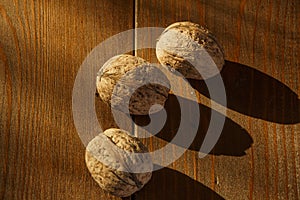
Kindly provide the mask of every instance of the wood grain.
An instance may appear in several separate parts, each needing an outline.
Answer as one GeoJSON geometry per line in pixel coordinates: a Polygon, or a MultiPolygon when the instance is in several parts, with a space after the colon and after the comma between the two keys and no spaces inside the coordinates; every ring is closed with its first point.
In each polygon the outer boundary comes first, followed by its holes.
{"type": "MultiPolygon", "coordinates": [[[[221,74],[223,78],[227,94],[228,104],[227,119],[219,142],[210,156],[199,160],[195,151],[200,147],[203,134],[199,132],[189,151],[180,159],[169,167],[189,176],[208,187],[217,194],[226,199],[299,199],[299,155],[299,124],[300,120],[299,81],[299,58],[295,56],[299,53],[299,29],[294,24],[299,24],[298,11],[300,7],[299,2],[281,1],[219,1],[197,1],[193,0],[181,1],[164,0],[164,1],[154,0],[150,1],[136,1],[137,27],[165,27],[174,22],[189,20],[205,26],[212,30],[224,48],[227,62],[221,74]],[[246,155],[238,156],[232,152],[228,155],[225,150],[232,148],[236,151],[240,148],[236,144],[240,145],[241,149],[248,148],[251,143],[251,148],[246,151],[246,155]],[[227,139],[229,145],[223,145],[227,139]]],[[[203,81],[190,80],[193,87],[206,97],[210,97],[203,81]]],[[[139,50],[137,54],[153,62],[157,62],[154,50],[139,50]]],[[[154,191],[158,190],[162,186],[158,185],[150,190],[141,194],[140,199],[150,199],[157,196],[154,191]]],[[[175,135],[168,133],[168,129],[163,129],[157,136],[169,142],[175,135]]],[[[163,144],[158,141],[149,141],[154,149],[161,148],[163,144]]],[[[204,116],[200,123],[205,132],[208,122],[204,116]]],[[[173,184],[185,189],[180,184],[180,180],[174,180],[173,184]]],[[[176,199],[176,193],[180,196],[180,192],[175,192],[173,198],[164,197],[159,199],[176,199]]],[[[200,109],[201,113],[207,116],[209,109],[200,109]]],[[[198,101],[209,107],[209,102],[201,102],[203,95],[198,101]]],[[[166,108],[171,107],[173,102],[167,102],[166,108]]],[[[176,113],[174,109],[169,109],[172,116],[176,113]]],[[[195,187],[192,192],[196,195],[199,191],[195,187]]],[[[140,119],[140,125],[146,119],[140,119]]]]}
{"type": "Polygon", "coordinates": [[[98,43],[115,34],[133,28],[133,1],[35,1],[6,1],[0,0],[0,42],[1,90],[1,137],[0,154],[1,160],[0,199],[117,199],[103,192],[93,180],[86,169],[84,158],[85,149],[79,138],[74,125],[72,115],[72,89],[78,69],[87,55],[98,43]]]}
{"type": "MultiPolygon", "coordinates": [[[[153,178],[145,188],[129,199],[266,199],[300,199],[300,54],[300,5],[299,1],[277,0],[235,0],[231,1],[213,0],[188,0],[184,1],[168,0],[103,0],[19,1],[0,0],[0,135],[0,199],[118,199],[102,191],[90,176],[84,162],[85,148],[76,131],[72,117],[72,92],[76,75],[84,59],[97,44],[118,33],[137,27],[165,27],[176,21],[190,20],[205,26],[215,33],[226,54],[226,64],[221,72],[227,93],[227,113],[222,112],[224,107],[217,102],[211,102],[204,81],[189,80],[191,84],[196,90],[202,117],[196,139],[182,157],[168,167],[153,173],[153,178]],[[212,111],[227,117],[220,140],[210,154],[201,160],[197,157],[212,111]],[[210,107],[216,104],[215,110],[210,107]]],[[[167,144],[175,136],[180,117],[176,98],[170,95],[165,107],[169,114],[166,125],[158,135],[142,141],[152,150],[158,149],[167,144]]],[[[96,99],[96,105],[99,121],[104,129],[115,126],[109,108],[96,99]]],[[[157,62],[154,49],[135,50],[134,54],[152,62],[157,62]]],[[[134,132],[143,133],[143,129],[137,126],[150,122],[147,116],[134,117],[136,124],[134,132]]],[[[132,38],[134,42],[138,45],[139,40],[132,38]]],[[[188,99],[184,99],[185,103],[190,103],[188,99]]]]}

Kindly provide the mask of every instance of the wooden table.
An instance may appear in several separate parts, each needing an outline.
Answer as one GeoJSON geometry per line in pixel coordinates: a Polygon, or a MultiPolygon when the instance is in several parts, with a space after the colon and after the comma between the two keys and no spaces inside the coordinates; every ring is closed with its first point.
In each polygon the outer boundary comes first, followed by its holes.
{"type": "MultiPolygon", "coordinates": [[[[221,72],[226,89],[228,103],[225,125],[220,139],[211,153],[203,159],[198,159],[198,151],[206,131],[211,112],[217,112],[224,115],[220,110],[211,110],[205,83],[200,81],[191,81],[191,85],[198,91],[199,105],[202,116],[200,122],[201,126],[194,142],[182,157],[168,167],[154,173],[151,181],[146,187],[131,198],[136,200],[147,199],[256,199],[300,199],[300,101],[298,97],[300,93],[300,2],[284,0],[269,1],[265,0],[187,0],[183,1],[169,0],[100,0],[18,1],[0,0],[0,96],[1,100],[0,137],[0,199],[118,199],[103,192],[92,179],[85,165],[84,158],[85,148],[78,135],[74,125],[72,113],[72,90],[76,75],[83,61],[92,49],[108,38],[120,32],[139,27],[165,27],[176,21],[190,20],[205,26],[215,33],[226,54],[226,64],[221,72]]],[[[171,95],[166,104],[166,110],[173,114],[168,119],[165,128],[155,137],[143,140],[150,150],[159,149],[173,138],[179,120],[175,97],[171,95]]],[[[133,53],[155,63],[154,50],[145,49],[133,53]]],[[[109,109],[96,100],[98,114],[109,116],[109,109]]],[[[113,125],[108,116],[100,119],[103,127],[108,128],[113,125]]],[[[135,117],[137,125],[148,120],[144,117],[135,117]]],[[[142,132],[143,130],[135,125],[134,130],[142,132]]]]}

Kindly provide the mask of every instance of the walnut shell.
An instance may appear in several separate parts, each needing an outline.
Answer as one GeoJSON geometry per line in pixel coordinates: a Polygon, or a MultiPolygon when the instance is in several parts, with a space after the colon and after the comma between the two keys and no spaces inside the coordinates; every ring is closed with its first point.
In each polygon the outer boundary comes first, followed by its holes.
{"type": "Polygon", "coordinates": [[[169,87],[169,82],[165,75],[156,67],[147,62],[143,59],[135,56],[125,54],[116,56],[108,60],[99,71],[96,82],[97,90],[101,99],[105,102],[111,105],[112,108],[119,110],[123,112],[138,115],[145,115],[160,111],[162,107],[157,106],[151,107],[156,104],[163,106],[168,96],[170,85],[169,87]]]}
{"type": "Polygon", "coordinates": [[[129,135],[129,133],[123,130],[113,128],[107,130],[100,134],[90,141],[86,149],[85,161],[88,169],[94,179],[102,189],[113,195],[120,197],[127,197],[139,190],[151,179],[153,166],[151,158],[148,153],[148,149],[136,138],[129,135]],[[127,154],[130,153],[142,153],[134,156],[127,154]],[[138,172],[140,173],[133,173],[138,172]]]}
{"type": "Polygon", "coordinates": [[[156,50],[156,54],[158,59],[162,65],[166,65],[178,71],[186,78],[196,79],[200,80],[209,78],[219,73],[225,63],[224,58],[224,54],[222,48],[218,43],[216,39],[212,33],[207,29],[197,24],[190,22],[177,22],[167,27],[160,37],[157,43],[156,50]]]}

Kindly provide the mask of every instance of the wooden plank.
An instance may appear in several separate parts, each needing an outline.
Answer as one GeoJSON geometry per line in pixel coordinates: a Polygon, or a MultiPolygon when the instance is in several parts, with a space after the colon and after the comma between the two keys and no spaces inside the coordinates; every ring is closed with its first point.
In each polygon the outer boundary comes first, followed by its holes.
{"type": "MultiPolygon", "coordinates": [[[[0,96],[1,100],[0,131],[0,199],[120,199],[104,193],[91,178],[84,164],[84,148],[76,132],[72,117],[72,90],[76,75],[81,64],[90,51],[99,43],[120,32],[136,27],[165,27],[174,22],[188,20],[204,25],[214,32],[226,53],[226,65],[221,73],[224,81],[228,97],[228,108],[225,125],[220,140],[211,153],[203,159],[198,159],[198,151],[209,123],[210,112],[218,112],[224,115],[221,104],[213,111],[203,81],[190,81],[196,89],[202,117],[200,122],[201,127],[193,144],[183,156],[167,168],[154,172],[153,178],[145,188],[131,199],[296,199],[300,199],[300,161],[299,157],[300,131],[300,105],[299,101],[300,89],[300,27],[300,5],[299,1],[275,0],[240,0],[227,1],[217,0],[195,0],[177,1],[173,0],[99,1],[94,0],[82,1],[15,1],[0,0],[0,96]]],[[[155,137],[143,140],[151,150],[159,149],[168,143],[174,136],[179,120],[175,97],[171,95],[166,104],[167,111],[172,114],[163,130],[155,137]]],[[[97,115],[104,129],[116,126],[110,113],[110,108],[96,100],[97,115]]],[[[134,52],[151,62],[156,62],[155,51],[147,49],[134,52]]],[[[137,124],[145,124],[149,120],[145,117],[135,117],[137,124]]],[[[143,130],[137,127],[135,131],[142,135],[143,130]]],[[[140,42],[136,34],[135,46],[140,42]]]]}
{"type": "MultiPolygon", "coordinates": [[[[85,165],[84,159],[85,149],[75,129],[72,116],[72,90],[77,72],[84,59],[95,46],[109,37],[133,27],[133,1],[129,0],[121,1],[99,1],[95,0],[81,1],[71,1],[67,0],[57,1],[12,1],[0,0],[0,56],[1,86],[0,92],[1,104],[0,169],[1,173],[0,180],[0,199],[119,199],[105,193],[101,190],[91,177],[85,165]]],[[[104,114],[109,111],[99,109],[104,114]]]]}
{"type": "MultiPolygon", "coordinates": [[[[227,199],[299,199],[299,173],[300,169],[299,156],[300,108],[299,97],[300,93],[299,36],[300,31],[298,27],[300,3],[293,1],[279,0],[274,2],[266,0],[238,1],[191,1],[156,0],[146,1],[137,0],[136,5],[136,27],[164,27],[177,21],[189,20],[204,25],[214,32],[225,51],[227,63],[221,73],[226,87],[228,98],[228,108],[226,121],[222,136],[229,142],[225,149],[217,144],[213,153],[204,159],[198,159],[193,146],[169,168],[181,173],[173,176],[190,176],[196,183],[200,183],[210,188],[213,192],[227,199]],[[223,154],[232,145],[235,152],[239,149],[243,150],[253,141],[252,147],[246,151],[246,155],[223,154]]],[[[181,191],[198,193],[196,191],[188,190],[180,184],[179,178],[174,180],[165,187],[157,182],[137,195],[137,199],[151,199],[158,198],[157,191],[172,189],[173,193],[159,198],[164,199],[180,197],[181,191]]],[[[165,141],[169,142],[173,135],[163,130],[157,137],[144,141],[153,149],[161,148],[165,141]]],[[[157,61],[154,50],[145,49],[137,51],[137,55],[153,62],[157,61]]],[[[207,97],[202,81],[192,81],[192,85],[202,94],[207,97]]],[[[143,124],[145,118],[136,119],[138,123],[143,124]]],[[[167,106],[172,106],[173,102],[167,102],[167,106]]],[[[199,148],[199,142],[193,143],[199,148]]],[[[143,132],[142,128],[136,131],[143,132]]],[[[210,105],[203,102],[206,107],[210,105]]],[[[172,114],[176,115],[174,108],[172,114]]]]}

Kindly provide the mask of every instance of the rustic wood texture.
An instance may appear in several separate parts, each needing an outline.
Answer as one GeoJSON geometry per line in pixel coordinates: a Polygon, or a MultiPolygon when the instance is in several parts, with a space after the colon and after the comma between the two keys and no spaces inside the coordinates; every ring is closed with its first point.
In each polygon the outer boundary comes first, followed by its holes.
{"type": "MultiPolygon", "coordinates": [[[[187,152],[169,167],[153,173],[153,178],[147,186],[131,198],[137,200],[146,199],[300,199],[300,42],[300,2],[284,0],[234,0],[230,1],[216,0],[188,0],[184,1],[168,0],[105,0],[17,1],[0,0],[0,96],[1,100],[0,131],[0,199],[119,199],[103,192],[89,174],[84,162],[85,148],[76,132],[72,116],[72,90],[76,75],[84,59],[97,44],[118,33],[136,27],[165,27],[177,21],[190,20],[205,26],[215,33],[226,54],[226,64],[221,73],[226,88],[228,103],[227,113],[223,113],[223,107],[216,102],[216,110],[209,109],[212,104],[203,81],[190,80],[191,85],[196,89],[201,113],[201,126],[193,143],[187,152]],[[198,151],[205,135],[211,112],[217,112],[226,116],[226,122],[220,139],[213,150],[208,156],[202,159],[198,159],[198,151]]],[[[173,138],[180,118],[175,95],[170,95],[165,107],[169,115],[165,127],[154,137],[142,140],[152,150],[160,148],[173,138]]],[[[100,101],[95,101],[100,123],[104,128],[116,127],[108,107],[100,101]]],[[[145,49],[133,53],[152,62],[156,62],[154,50],[145,49]]],[[[137,126],[149,122],[146,116],[133,116],[136,122],[135,131],[140,133],[144,130],[137,126]]]]}
{"type": "Polygon", "coordinates": [[[74,125],[72,115],[72,89],[77,72],[84,59],[95,46],[110,36],[129,29],[133,28],[133,1],[127,1],[44,1],[4,1],[0,0],[0,23],[1,97],[1,116],[0,169],[1,173],[0,184],[0,199],[118,199],[104,193],[93,180],[89,174],[85,165],[84,158],[85,149],[79,138],[74,125]]]}

